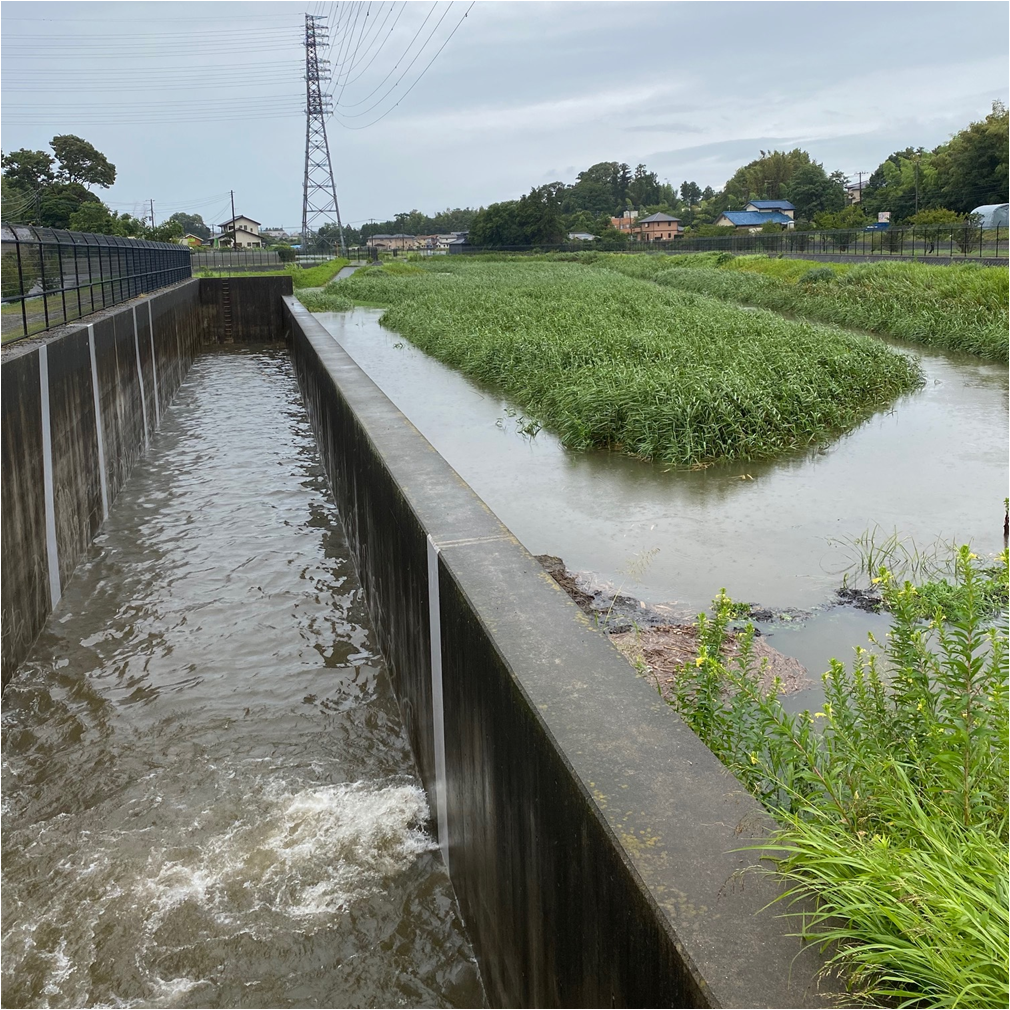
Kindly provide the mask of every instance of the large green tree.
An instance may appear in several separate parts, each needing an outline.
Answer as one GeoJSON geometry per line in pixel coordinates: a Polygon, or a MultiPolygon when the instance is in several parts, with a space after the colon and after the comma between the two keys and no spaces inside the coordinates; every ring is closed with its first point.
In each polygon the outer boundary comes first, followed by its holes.
{"type": "Polygon", "coordinates": [[[210,239],[211,231],[200,215],[196,214],[189,214],[182,212],[178,212],[171,215],[168,220],[176,222],[180,225],[183,234],[190,234],[195,235],[204,240],[210,239]]]}
{"type": "Polygon", "coordinates": [[[103,188],[108,188],[115,182],[116,169],[101,152],[88,142],[74,135],[58,135],[53,137],[50,143],[59,164],[58,179],[70,183],[79,183],[87,186],[96,185],[103,188]]]}
{"type": "Polygon", "coordinates": [[[52,184],[55,180],[53,157],[46,152],[20,149],[0,157],[4,178],[10,183],[27,189],[33,192],[52,184]]]}
{"type": "Polygon", "coordinates": [[[821,165],[815,162],[799,166],[782,189],[783,197],[794,205],[796,219],[811,220],[818,213],[841,211],[845,205],[844,181],[837,172],[829,176],[821,165]]]}
{"type": "Polygon", "coordinates": [[[868,214],[873,215],[883,211],[890,212],[892,223],[904,223],[920,210],[938,206],[940,201],[934,155],[922,148],[907,148],[891,154],[872,174],[862,194],[861,205],[868,214]]]}
{"type": "Polygon", "coordinates": [[[981,205],[1008,202],[1008,149],[1010,145],[1010,131],[1008,127],[1008,110],[1000,101],[994,101],[990,114],[979,122],[973,122],[934,152],[934,161],[937,173],[937,196],[944,207],[963,214],[981,205]]]}
{"type": "Polygon", "coordinates": [[[807,152],[797,148],[789,152],[773,151],[769,152],[761,151],[760,157],[742,167],[728,180],[724,189],[733,207],[741,208],[750,200],[773,200],[786,199],[784,192],[786,186],[800,167],[810,164],[812,160],[807,152]]]}
{"type": "Polygon", "coordinates": [[[70,219],[81,206],[88,202],[100,203],[99,198],[80,183],[74,182],[56,183],[44,189],[40,194],[36,223],[46,227],[61,229],[70,228],[70,219]]]}
{"type": "Polygon", "coordinates": [[[517,201],[508,201],[490,205],[476,214],[470,228],[469,240],[473,245],[493,247],[551,245],[563,242],[567,236],[556,192],[551,186],[533,189],[517,201]]]}
{"type": "MultiPolygon", "coordinates": [[[[57,135],[50,143],[56,158],[46,152],[21,149],[4,155],[0,161],[5,182],[20,196],[19,205],[24,208],[19,218],[26,223],[56,228],[67,228],[71,218],[81,206],[100,199],[89,190],[90,185],[107,187],[115,181],[115,166],[88,142],[72,135],[57,135]]],[[[8,201],[13,209],[13,201],[8,201]]]]}

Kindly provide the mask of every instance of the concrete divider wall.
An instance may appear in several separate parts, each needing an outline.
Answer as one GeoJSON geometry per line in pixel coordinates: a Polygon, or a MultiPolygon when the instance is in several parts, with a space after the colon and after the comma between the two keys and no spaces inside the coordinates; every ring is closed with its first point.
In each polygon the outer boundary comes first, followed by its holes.
{"type": "Polygon", "coordinates": [[[771,877],[754,871],[755,854],[738,850],[768,830],[770,819],[698,739],[632,670],[482,502],[303,307],[286,298],[293,361],[428,796],[438,836],[492,1006],[642,1006],[811,1007],[833,1002],[817,991],[818,956],[786,934],[796,927],[765,907],[779,892],[771,877]]]}
{"type": "Polygon", "coordinates": [[[208,339],[223,343],[267,343],[283,339],[286,324],[281,297],[291,295],[293,291],[293,278],[287,274],[271,277],[245,277],[201,278],[200,283],[200,301],[204,309],[205,331],[208,339]]]}
{"type": "Polygon", "coordinates": [[[0,375],[2,386],[2,439],[0,443],[2,474],[2,683],[4,687],[29,650],[159,422],[160,415],[182,381],[199,347],[203,329],[198,280],[191,280],[95,315],[38,339],[24,340],[4,347],[0,375]]]}

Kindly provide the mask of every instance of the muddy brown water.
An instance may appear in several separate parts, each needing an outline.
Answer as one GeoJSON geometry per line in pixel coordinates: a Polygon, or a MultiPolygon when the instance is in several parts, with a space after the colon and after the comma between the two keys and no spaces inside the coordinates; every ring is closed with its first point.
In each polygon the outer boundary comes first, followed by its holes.
{"type": "Polygon", "coordinates": [[[476,965],[428,824],[427,807],[321,468],[289,362],[282,350],[208,354],[196,361],[180,392],[24,667],[12,680],[3,703],[3,1007],[212,1007],[483,1006],[476,965]]]}
{"type": "MultiPolygon", "coordinates": [[[[831,442],[769,461],[720,464],[693,473],[608,452],[571,452],[546,430],[529,439],[520,432],[522,416],[494,392],[479,387],[378,324],[382,311],[362,308],[346,313],[319,314],[319,320],[532,553],[562,556],[569,568],[651,603],[664,603],[687,619],[706,608],[721,587],[734,598],[790,615],[792,619],[757,623],[778,650],[799,660],[818,678],[833,656],[847,661],[870,633],[884,635],[888,617],[834,604],[835,592],[856,555],[844,542],[878,526],[884,535],[896,530],[925,547],[940,537],[972,542],[979,554],[1002,549],[1003,499],[1007,492],[1007,368],[966,355],[948,354],[888,341],[899,350],[921,358],[926,384],[831,442]]],[[[816,696],[816,692],[793,699],[798,706],[816,696]]]]}

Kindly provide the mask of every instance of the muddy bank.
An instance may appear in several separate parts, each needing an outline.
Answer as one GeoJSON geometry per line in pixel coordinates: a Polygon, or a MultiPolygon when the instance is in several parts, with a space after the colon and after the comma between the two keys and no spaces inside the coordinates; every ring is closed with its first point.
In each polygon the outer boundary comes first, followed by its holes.
{"type": "MultiPolygon", "coordinates": [[[[608,636],[625,658],[669,700],[678,673],[686,663],[693,662],[698,653],[698,634],[693,622],[682,611],[666,605],[651,605],[570,572],[560,557],[549,555],[538,555],[537,560],[568,595],[608,636]]],[[[811,687],[814,682],[801,662],[779,652],[756,632],[751,651],[754,660],[763,670],[764,685],[769,688],[777,677],[780,682],[780,693],[789,694],[811,687]]],[[[739,635],[731,633],[727,637],[723,653],[725,660],[732,661],[739,653],[739,635]]],[[[787,611],[777,615],[762,609],[752,608],[757,613],[792,621],[803,615],[787,611]]]]}

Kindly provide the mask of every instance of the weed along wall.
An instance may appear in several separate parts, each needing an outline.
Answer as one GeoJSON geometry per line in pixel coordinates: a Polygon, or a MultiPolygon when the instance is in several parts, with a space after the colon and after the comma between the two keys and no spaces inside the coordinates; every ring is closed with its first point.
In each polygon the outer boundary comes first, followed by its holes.
{"type": "Polygon", "coordinates": [[[191,280],[128,303],[47,336],[4,346],[2,362],[2,594],[2,681],[5,686],[25,656],[154,431],[160,424],[161,412],[179,386],[202,340],[202,318],[199,308],[199,280],[191,280]]]}
{"type": "Polygon", "coordinates": [[[758,864],[752,853],[738,851],[770,826],[767,816],[695,736],[627,665],[503,525],[300,304],[285,297],[295,368],[428,795],[443,853],[493,1006],[659,1006],[810,1007],[830,1004],[814,979],[821,961],[786,934],[797,928],[764,907],[778,894],[770,876],[741,872],[758,864]]]}

